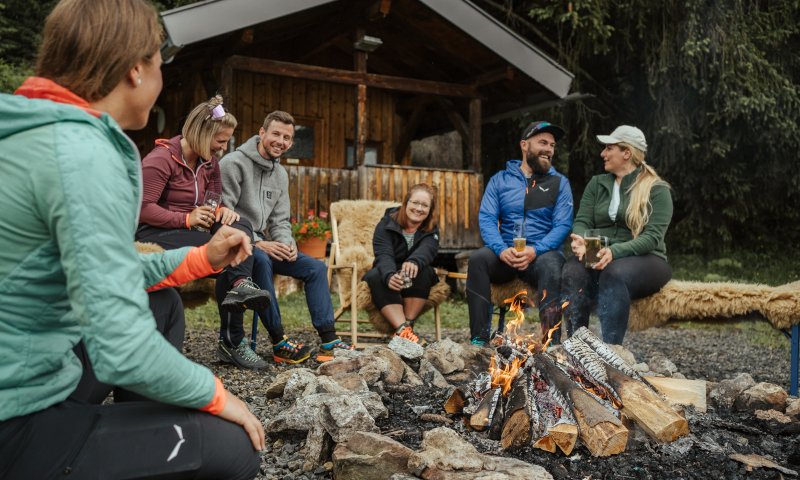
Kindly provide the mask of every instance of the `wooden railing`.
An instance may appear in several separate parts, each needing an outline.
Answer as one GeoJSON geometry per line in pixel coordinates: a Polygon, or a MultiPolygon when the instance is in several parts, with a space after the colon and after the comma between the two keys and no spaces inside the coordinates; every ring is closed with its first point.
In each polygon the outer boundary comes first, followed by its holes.
{"type": "Polygon", "coordinates": [[[456,250],[477,248],[482,245],[477,216],[483,191],[483,175],[467,170],[433,169],[429,168],[377,165],[373,166],[362,166],[355,170],[350,170],[310,167],[287,166],[290,183],[289,191],[293,215],[304,216],[309,209],[328,211],[330,203],[342,199],[365,199],[401,201],[410,187],[418,183],[426,183],[438,189],[440,248],[444,250],[456,250]]]}

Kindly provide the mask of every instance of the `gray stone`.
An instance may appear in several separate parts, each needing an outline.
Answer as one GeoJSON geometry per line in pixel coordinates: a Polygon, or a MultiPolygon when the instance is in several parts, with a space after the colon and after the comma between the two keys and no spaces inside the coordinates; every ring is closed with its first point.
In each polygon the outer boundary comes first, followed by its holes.
{"type": "Polygon", "coordinates": [[[773,409],[782,412],[785,410],[788,394],[783,388],[777,385],[765,382],[761,382],[751,387],[740,394],[735,400],[734,407],[738,410],[754,410],[759,409],[766,410],[773,409]]]}
{"type": "Polygon", "coordinates": [[[666,376],[670,376],[677,371],[677,366],[669,359],[661,353],[655,353],[650,359],[648,363],[651,370],[656,373],[659,373],[666,376]]]}
{"type": "Polygon", "coordinates": [[[632,365],[632,368],[636,371],[640,373],[650,372],[650,368],[648,364],[644,362],[639,362],[641,363],[636,363],[632,365]]]}
{"type": "Polygon", "coordinates": [[[382,346],[380,347],[374,347],[366,350],[368,357],[379,357],[386,361],[387,367],[382,373],[381,379],[387,384],[397,384],[401,383],[404,375],[405,367],[405,363],[399,354],[388,348],[382,346]]]}
{"type": "Polygon", "coordinates": [[[397,473],[388,478],[390,479],[388,480],[417,480],[420,478],[409,474],[405,474],[397,473]]]}
{"type": "Polygon", "coordinates": [[[463,370],[465,366],[464,358],[465,354],[464,348],[460,345],[447,338],[444,339],[429,346],[425,351],[423,357],[435,367],[441,373],[446,375],[458,371],[463,370]]]}
{"type": "Polygon", "coordinates": [[[719,408],[728,410],[732,408],[737,398],[741,393],[756,384],[749,374],[743,373],[731,379],[726,379],[712,386],[708,394],[708,398],[719,408]]]}
{"type": "Polygon", "coordinates": [[[286,400],[293,400],[310,394],[315,393],[317,382],[317,376],[311,371],[307,369],[294,369],[293,373],[288,378],[285,386],[283,395],[286,400]]]}
{"type": "Polygon", "coordinates": [[[382,400],[380,395],[378,393],[367,390],[368,391],[357,392],[356,395],[362,403],[373,419],[384,418],[388,418],[389,413],[382,400]]]}
{"type": "Polygon", "coordinates": [[[295,372],[306,370],[314,375],[311,370],[303,368],[298,368],[294,369],[286,370],[278,374],[267,389],[267,398],[277,398],[283,396],[286,384],[290,377],[295,374],[295,372]]]}
{"type": "Polygon", "coordinates": [[[317,382],[316,387],[313,392],[308,393],[319,393],[342,394],[347,394],[351,392],[342,386],[331,377],[325,376],[321,376],[317,378],[317,382]]]}
{"type": "Polygon", "coordinates": [[[367,391],[370,389],[369,388],[366,382],[356,373],[348,373],[346,374],[342,374],[331,378],[348,391],[356,392],[367,391]]]}
{"type": "Polygon", "coordinates": [[[454,431],[445,427],[440,427],[424,433],[420,451],[413,453],[409,458],[408,464],[410,472],[426,480],[552,480],[552,476],[543,468],[512,458],[491,456],[478,453],[474,446],[463,439],[454,431]]]}
{"type": "Polygon", "coordinates": [[[621,345],[615,344],[609,344],[608,346],[618,355],[630,366],[632,366],[637,363],[634,354],[629,350],[621,345]]]}
{"type": "Polygon", "coordinates": [[[433,364],[423,358],[420,361],[420,366],[418,374],[423,381],[436,387],[442,389],[449,388],[451,386],[444,377],[433,365],[433,364]]]}
{"type": "Polygon", "coordinates": [[[333,442],[331,436],[325,430],[321,424],[315,423],[308,432],[306,439],[306,452],[305,461],[303,464],[303,470],[307,472],[311,471],[319,467],[330,459],[333,442]]]}
{"type": "Polygon", "coordinates": [[[373,385],[387,375],[391,368],[388,362],[384,358],[378,357],[365,357],[369,359],[363,362],[363,366],[358,370],[358,374],[363,378],[368,385],[373,385]]]}
{"type": "Polygon", "coordinates": [[[352,480],[390,479],[397,474],[408,474],[408,458],[414,451],[390,438],[376,433],[354,432],[346,442],[337,445],[333,453],[333,465],[334,477],[352,480]]]}
{"type": "Polygon", "coordinates": [[[341,395],[337,396],[330,396],[319,412],[319,420],[324,428],[331,436],[334,442],[339,443],[345,441],[356,431],[371,432],[378,432],[379,430],[373,419],[360,399],[351,395],[341,395]]]}
{"type": "Polygon", "coordinates": [[[332,377],[353,372],[357,372],[363,365],[361,356],[356,357],[346,357],[336,358],[320,365],[317,370],[318,374],[332,377]]]}
{"type": "Polygon", "coordinates": [[[415,386],[423,386],[424,384],[423,380],[420,377],[411,367],[406,364],[404,367],[404,377],[403,381],[408,384],[415,386]]]}
{"type": "Polygon", "coordinates": [[[800,421],[800,398],[790,398],[787,399],[785,412],[787,416],[791,417],[795,421],[800,421]]]}
{"type": "Polygon", "coordinates": [[[388,344],[388,348],[404,359],[412,360],[416,360],[422,357],[425,351],[424,347],[415,342],[395,335],[388,344]]]}

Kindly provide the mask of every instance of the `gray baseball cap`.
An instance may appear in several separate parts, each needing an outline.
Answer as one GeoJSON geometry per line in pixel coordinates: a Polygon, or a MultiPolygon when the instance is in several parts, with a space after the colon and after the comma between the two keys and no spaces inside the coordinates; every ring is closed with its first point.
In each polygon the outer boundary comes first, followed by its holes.
{"type": "Polygon", "coordinates": [[[647,144],[646,139],[642,131],[636,127],[625,125],[617,127],[610,135],[597,135],[596,137],[600,143],[607,144],[612,144],[625,143],[645,152],[647,151],[647,144]]]}

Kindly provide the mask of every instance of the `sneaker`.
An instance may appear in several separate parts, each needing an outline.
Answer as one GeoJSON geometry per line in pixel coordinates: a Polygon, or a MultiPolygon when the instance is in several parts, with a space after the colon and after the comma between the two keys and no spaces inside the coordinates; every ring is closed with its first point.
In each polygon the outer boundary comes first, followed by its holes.
{"type": "Polygon", "coordinates": [[[249,278],[244,278],[237,285],[227,292],[226,296],[221,305],[226,307],[233,306],[238,306],[244,309],[250,309],[258,311],[267,309],[271,303],[271,296],[269,292],[261,289],[249,278]]]}
{"type": "Polygon", "coordinates": [[[480,337],[473,337],[470,343],[474,345],[481,346],[485,346],[487,345],[488,341],[480,337]]]}
{"type": "Polygon", "coordinates": [[[335,356],[335,352],[338,350],[354,350],[353,346],[338,338],[330,342],[321,344],[317,355],[316,360],[320,362],[324,362],[332,360],[335,356]]]}
{"type": "Polygon", "coordinates": [[[419,343],[420,341],[419,337],[414,333],[413,328],[408,322],[405,322],[396,330],[395,335],[397,337],[403,338],[411,341],[415,343],[419,343]]]}
{"type": "Polygon", "coordinates": [[[247,338],[243,338],[238,347],[234,348],[227,345],[221,339],[218,344],[217,353],[220,360],[227,363],[231,363],[241,368],[251,370],[258,370],[267,367],[268,363],[261,358],[256,352],[251,349],[247,338]]]}
{"type": "Polygon", "coordinates": [[[278,363],[296,364],[304,362],[310,358],[311,347],[310,347],[284,336],[282,341],[273,346],[273,360],[278,363]]]}

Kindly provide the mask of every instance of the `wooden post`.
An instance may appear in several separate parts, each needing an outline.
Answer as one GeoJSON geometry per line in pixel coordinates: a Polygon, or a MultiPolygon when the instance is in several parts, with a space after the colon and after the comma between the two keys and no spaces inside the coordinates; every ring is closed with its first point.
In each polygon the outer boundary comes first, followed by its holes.
{"type": "MultiPolygon", "coordinates": [[[[356,106],[355,151],[355,158],[354,167],[358,167],[364,164],[365,156],[365,151],[368,133],[367,116],[367,86],[363,83],[357,84],[356,106]]],[[[366,74],[367,70],[367,52],[356,50],[354,59],[355,69],[358,73],[366,74]]],[[[356,42],[365,34],[364,29],[358,28],[356,31],[356,42]]]]}
{"type": "Polygon", "coordinates": [[[470,141],[469,149],[470,153],[470,168],[476,172],[481,173],[481,122],[482,117],[481,108],[481,98],[474,98],[470,100],[469,111],[469,129],[470,133],[469,137],[470,141]]]}

